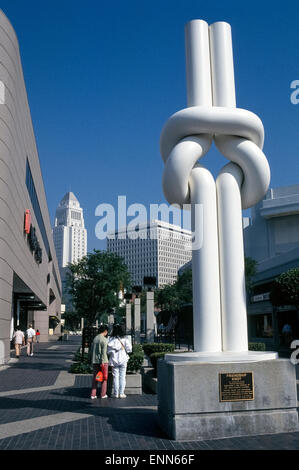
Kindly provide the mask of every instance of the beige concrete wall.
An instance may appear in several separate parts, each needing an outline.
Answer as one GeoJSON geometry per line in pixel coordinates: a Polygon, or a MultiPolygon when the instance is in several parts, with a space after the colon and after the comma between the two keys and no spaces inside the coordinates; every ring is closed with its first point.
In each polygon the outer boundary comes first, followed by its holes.
{"type": "Polygon", "coordinates": [[[0,259],[0,365],[5,363],[9,360],[10,340],[11,310],[12,312],[12,293],[13,271],[6,262],[2,259],[0,259]]]}
{"type": "MultiPolygon", "coordinates": [[[[53,275],[52,268],[53,264],[58,280],[59,285],[61,281],[52,238],[51,227],[46,198],[27,97],[19,51],[18,39],[10,23],[4,14],[0,10],[0,80],[5,84],[5,104],[0,104],[0,262],[0,322],[0,340],[5,342],[5,351],[2,355],[2,361],[8,358],[7,347],[9,335],[11,313],[11,309],[4,306],[12,300],[12,273],[15,272],[34,294],[48,307],[50,286],[56,296],[55,307],[55,315],[60,314],[60,294],[53,275]],[[27,157],[29,162],[53,260],[49,262],[39,227],[33,209],[26,185],[26,163],[27,157]],[[27,237],[24,233],[24,214],[26,209],[31,209],[32,223],[36,230],[36,234],[43,251],[43,260],[41,264],[37,264],[28,246],[27,237]],[[49,285],[46,281],[49,272],[51,279],[49,285]]],[[[43,325],[47,325],[49,312],[38,312],[38,318],[44,317],[42,321],[43,325]]],[[[1,361],[1,345],[0,347],[0,363],[1,361]]]]}
{"type": "Polygon", "coordinates": [[[48,315],[47,314],[46,316],[44,311],[35,311],[34,314],[34,322],[35,330],[39,329],[40,335],[40,342],[46,342],[48,341],[48,337],[49,323],[48,315]]]}

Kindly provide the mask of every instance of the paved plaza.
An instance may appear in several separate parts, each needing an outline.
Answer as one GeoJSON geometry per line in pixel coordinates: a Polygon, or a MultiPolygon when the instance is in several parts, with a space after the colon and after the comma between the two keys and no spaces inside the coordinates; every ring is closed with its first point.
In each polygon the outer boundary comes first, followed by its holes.
{"type": "MultiPolygon", "coordinates": [[[[157,396],[152,394],[130,395],[125,399],[90,400],[90,390],[91,376],[75,375],[68,372],[74,354],[80,345],[81,337],[72,337],[66,342],[53,341],[36,345],[36,352],[33,357],[27,357],[25,348],[18,361],[13,354],[9,366],[0,367],[0,450],[166,450],[273,450],[284,450],[299,449],[299,432],[271,435],[203,441],[177,442],[169,439],[159,427],[157,412],[157,396]]],[[[297,369],[297,379],[299,379],[299,374],[297,369]]]]}

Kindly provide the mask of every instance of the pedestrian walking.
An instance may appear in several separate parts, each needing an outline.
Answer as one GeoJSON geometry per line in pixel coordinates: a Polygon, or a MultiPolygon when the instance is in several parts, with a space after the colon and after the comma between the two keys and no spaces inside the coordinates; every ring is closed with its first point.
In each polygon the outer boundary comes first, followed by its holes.
{"type": "Polygon", "coordinates": [[[35,340],[36,336],[36,332],[35,331],[32,327],[32,324],[29,324],[29,328],[26,331],[27,350],[27,356],[33,356],[33,344],[35,340]]]}
{"type": "Polygon", "coordinates": [[[36,331],[36,342],[39,343],[40,333],[38,329],[36,331]]]}
{"type": "Polygon", "coordinates": [[[13,335],[15,346],[16,354],[16,358],[19,358],[21,353],[21,346],[24,345],[25,345],[25,339],[23,331],[21,331],[20,326],[17,326],[17,328],[13,335]]]}
{"type": "Polygon", "coordinates": [[[125,392],[126,380],[126,375],[127,363],[129,359],[129,353],[133,350],[130,341],[125,337],[123,327],[117,323],[113,328],[113,329],[108,345],[109,364],[112,366],[113,384],[113,389],[112,398],[126,398],[125,392]]]}
{"type": "Polygon", "coordinates": [[[292,331],[291,324],[290,326],[287,322],[283,327],[282,332],[284,339],[284,344],[285,346],[289,346],[291,342],[292,336],[292,331]]]}
{"type": "Polygon", "coordinates": [[[99,328],[99,333],[94,339],[90,349],[89,354],[90,360],[93,367],[93,374],[91,394],[91,399],[97,399],[97,387],[98,383],[96,377],[99,371],[101,371],[103,375],[103,379],[101,387],[101,399],[107,398],[107,392],[108,370],[108,362],[107,349],[108,341],[106,337],[108,333],[108,329],[107,325],[101,325],[99,328]]]}

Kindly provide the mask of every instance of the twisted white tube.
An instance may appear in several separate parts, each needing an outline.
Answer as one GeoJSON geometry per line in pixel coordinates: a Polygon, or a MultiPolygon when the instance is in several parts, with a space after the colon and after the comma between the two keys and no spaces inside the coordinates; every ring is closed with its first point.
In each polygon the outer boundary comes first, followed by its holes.
{"type": "Polygon", "coordinates": [[[189,182],[190,186],[192,232],[195,233],[200,229],[195,225],[199,223],[196,217],[196,210],[200,203],[203,210],[203,244],[201,248],[192,250],[193,312],[194,344],[195,351],[206,352],[220,352],[222,349],[221,316],[219,265],[217,214],[216,188],[214,179],[211,172],[197,164],[190,174],[189,182]]]}
{"type": "Polygon", "coordinates": [[[270,183],[270,169],[266,158],[262,151],[264,139],[264,132],[262,122],[254,113],[241,109],[233,108],[193,106],[182,110],[171,116],[166,123],[162,131],[160,141],[160,151],[165,164],[163,179],[163,188],[165,196],[169,203],[175,202],[181,205],[186,203],[186,194],[188,194],[188,180],[191,170],[197,161],[207,153],[214,138],[216,146],[225,157],[239,165],[244,173],[244,181],[241,187],[242,203],[243,210],[250,207],[258,202],[264,195],[270,183]],[[183,148],[179,146],[182,141],[191,140],[194,144],[195,138],[198,146],[196,153],[192,145],[193,157],[185,153],[178,157],[178,153],[183,148]],[[179,183],[181,192],[177,187],[179,183]],[[243,141],[248,143],[241,145],[243,141]]]}
{"type": "Polygon", "coordinates": [[[262,151],[264,139],[264,130],[261,120],[254,114],[246,110],[236,108],[232,46],[230,26],[222,21],[209,26],[204,21],[194,20],[186,26],[186,50],[188,107],[176,113],[168,119],[162,131],[160,141],[160,151],[165,164],[163,179],[163,188],[165,196],[169,203],[182,205],[190,202],[192,209],[197,204],[202,204],[204,213],[204,239],[202,249],[193,251],[194,338],[196,351],[242,351],[247,350],[246,302],[244,276],[244,260],[241,210],[256,204],[266,194],[270,181],[270,169],[266,158],[262,151]],[[209,151],[213,140],[222,154],[231,162],[222,169],[215,184],[211,174],[196,163],[209,151]]]}

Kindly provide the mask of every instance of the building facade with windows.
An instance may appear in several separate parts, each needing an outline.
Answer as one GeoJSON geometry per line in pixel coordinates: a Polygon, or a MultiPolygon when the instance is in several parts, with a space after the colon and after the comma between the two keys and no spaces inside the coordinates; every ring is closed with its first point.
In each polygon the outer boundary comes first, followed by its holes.
{"type": "Polygon", "coordinates": [[[28,103],[21,62],[18,42],[15,31],[4,13],[0,10],[0,80],[4,88],[4,102],[0,104],[0,274],[0,364],[6,363],[10,357],[11,341],[14,330],[18,324],[24,331],[29,323],[33,323],[35,329],[40,329],[40,341],[48,341],[50,331],[59,332],[59,326],[61,306],[61,280],[53,241],[50,221],[40,165],[28,103]]]}
{"type": "Polygon", "coordinates": [[[253,279],[253,289],[248,304],[248,320],[249,338],[253,341],[261,340],[267,344],[269,349],[278,348],[285,346],[282,330],[286,323],[291,326],[293,338],[299,338],[299,314],[294,305],[287,305],[279,307],[274,307],[270,300],[271,285],[276,277],[290,269],[299,267],[299,185],[294,185],[269,189],[264,199],[253,208],[250,224],[245,228],[244,233],[245,255],[257,260],[257,273],[253,279]]]}
{"type": "Polygon", "coordinates": [[[175,282],[177,278],[179,268],[191,259],[191,243],[192,237],[191,232],[178,226],[157,220],[155,220],[139,225],[138,231],[128,227],[120,229],[112,234],[110,233],[107,239],[107,251],[115,253],[124,259],[131,276],[132,284],[138,286],[143,286],[144,281],[144,277],[155,277],[157,287],[161,287],[167,284],[171,284],[175,282]]]}

